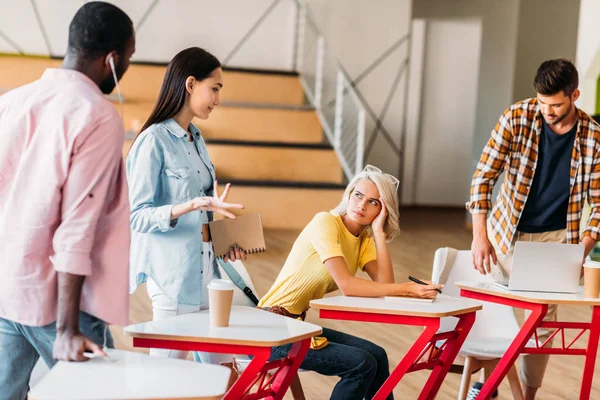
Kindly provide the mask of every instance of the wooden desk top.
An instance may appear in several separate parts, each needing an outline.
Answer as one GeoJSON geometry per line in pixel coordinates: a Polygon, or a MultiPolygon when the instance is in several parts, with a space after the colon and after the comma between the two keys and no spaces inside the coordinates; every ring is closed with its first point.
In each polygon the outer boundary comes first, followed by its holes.
{"type": "Polygon", "coordinates": [[[338,296],[310,301],[310,307],[317,309],[358,312],[369,313],[396,315],[431,317],[443,317],[454,316],[480,310],[482,307],[481,303],[468,299],[453,297],[441,294],[437,296],[436,300],[432,303],[404,302],[396,300],[391,300],[381,297],[377,298],[373,298],[342,296],[338,296]]]}
{"type": "Polygon", "coordinates": [[[583,295],[583,286],[580,286],[578,293],[571,294],[565,293],[541,292],[515,291],[508,290],[488,282],[458,282],[454,284],[461,289],[466,289],[479,293],[496,295],[510,299],[525,301],[540,304],[560,304],[583,305],[600,305],[600,298],[585,298],[583,295]]]}
{"type": "Polygon", "coordinates": [[[86,362],[58,362],[49,372],[29,393],[29,399],[38,400],[101,400],[124,399],[128,400],[139,399],[221,399],[225,393],[230,373],[228,368],[216,365],[204,364],[183,360],[154,357],[140,353],[109,349],[107,353],[109,359],[93,358],[86,362]]]}
{"type": "Polygon", "coordinates": [[[265,347],[272,347],[292,343],[318,335],[322,333],[322,328],[316,325],[286,317],[252,307],[234,306],[231,311],[229,327],[210,327],[209,310],[158,320],[128,326],[124,328],[126,334],[133,337],[166,340],[252,346],[265,347]]]}

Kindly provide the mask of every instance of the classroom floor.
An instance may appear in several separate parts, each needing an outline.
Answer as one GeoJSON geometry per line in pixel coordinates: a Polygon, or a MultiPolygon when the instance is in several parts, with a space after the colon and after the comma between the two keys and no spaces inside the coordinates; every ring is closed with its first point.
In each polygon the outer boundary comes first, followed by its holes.
{"type": "MultiPolygon", "coordinates": [[[[401,211],[401,223],[402,233],[390,245],[396,280],[405,281],[409,275],[426,278],[430,276],[434,252],[437,248],[446,246],[461,249],[470,249],[471,233],[465,227],[465,211],[456,209],[407,209],[401,211]]],[[[384,347],[388,352],[391,368],[395,367],[420,332],[420,328],[391,325],[325,320],[319,320],[315,311],[309,311],[307,321],[366,338],[384,347]]],[[[299,231],[266,230],[267,252],[250,257],[246,266],[260,297],[265,293],[275,279],[288,254],[299,231]]],[[[577,399],[583,366],[583,357],[567,356],[553,356],[550,361],[546,374],[544,386],[538,393],[538,399],[577,399]]],[[[300,376],[307,399],[327,399],[338,378],[321,376],[311,372],[304,372],[300,376]]],[[[406,376],[394,391],[396,399],[416,399],[430,371],[420,371],[406,376]]],[[[144,287],[140,287],[131,297],[130,316],[132,323],[147,321],[152,319],[151,307],[144,287]]],[[[588,307],[560,306],[559,319],[569,321],[589,321],[591,313],[588,307]]],[[[437,396],[437,400],[449,400],[457,398],[460,376],[449,373],[437,396]]],[[[117,348],[132,349],[130,338],[124,336],[120,328],[112,328],[117,348]]],[[[600,399],[600,368],[596,368],[591,399],[600,399]]],[[[499,400],[512,399],[507,382],[502,382],[499,391],[499,400]]],[[[293,399],[289,392],[284,399],[293,399]]],[[[518,318],[522,321],[522,313],[518,313],[518,318]]],[[[472,382],[477,378],[478,374],[474,374],[472,382]]]]}

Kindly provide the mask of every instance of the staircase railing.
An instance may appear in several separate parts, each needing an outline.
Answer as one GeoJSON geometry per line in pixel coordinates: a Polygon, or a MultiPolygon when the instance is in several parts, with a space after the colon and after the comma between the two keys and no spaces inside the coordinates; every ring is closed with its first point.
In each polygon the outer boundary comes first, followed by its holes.
{"type": "Polygon", "coordinates": [[[319,31],[309,10],[304,1],[299,0],[295,2],[298,8],[298,16],[295,46],[295,62],[298,73],[307,98],[316,111],[324,131],[332,145],[342,165],[345,175],[349,179],[363,169],[365,146],[365,110],[356,93],[350,84],[348,75],[326,44],[323,36],[319,31]]]}

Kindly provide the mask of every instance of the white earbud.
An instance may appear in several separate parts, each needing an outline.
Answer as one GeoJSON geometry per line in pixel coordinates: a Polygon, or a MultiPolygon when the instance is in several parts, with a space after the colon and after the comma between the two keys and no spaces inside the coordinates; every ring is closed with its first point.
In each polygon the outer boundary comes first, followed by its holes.
{"type": "Polygon", "coordinates": [[[118,83],[118,79],[114,62],[113,56],[111,55],[108,61],[112,71],[113,78],[115,83],[115,88],[116,86],[118,100],[120,104],[121,114],[122,120],[123,118],[123,103],[119,85],[118,83]]]}

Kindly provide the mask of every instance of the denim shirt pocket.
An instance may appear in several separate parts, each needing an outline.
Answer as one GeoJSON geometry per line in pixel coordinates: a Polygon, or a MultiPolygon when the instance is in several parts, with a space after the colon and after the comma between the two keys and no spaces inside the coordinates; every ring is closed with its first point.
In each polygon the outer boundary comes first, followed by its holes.
{"type": "Polygon", "coordinates": [[[179,200],[186,201],[192,197],[192,192],[190,174],[189,168],[185,167],[164,168],[164,175],[166,194],[168,197],[179,200]]]}

